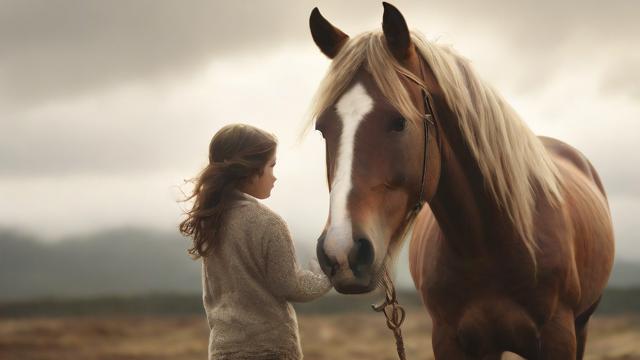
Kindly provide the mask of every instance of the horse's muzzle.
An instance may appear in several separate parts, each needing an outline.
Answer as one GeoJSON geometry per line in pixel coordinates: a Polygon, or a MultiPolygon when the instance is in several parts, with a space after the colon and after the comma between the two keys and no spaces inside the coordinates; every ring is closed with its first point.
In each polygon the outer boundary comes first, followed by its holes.
{"type": "Polygon", "coordinates": [[[327,275],[338,292],[348,294],[353,294],[369,292],[375,288],[375,283],[372,278],[372,267],[375,257],[374,249],[370,241],[364,237],[359,237],[353,244],[346,257],[346,263],[339,262],[335,256],[327,254],[324,247],[326,231],[319,238],[317,244],[317,255],[318,261],[323,272],[327,275]]]}

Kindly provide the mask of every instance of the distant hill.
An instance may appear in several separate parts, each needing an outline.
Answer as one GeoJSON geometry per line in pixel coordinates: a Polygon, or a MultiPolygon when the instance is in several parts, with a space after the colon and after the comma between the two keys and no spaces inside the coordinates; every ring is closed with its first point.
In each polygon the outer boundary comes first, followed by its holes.
{"type": "Polygon", "coordinates": [[[193,261],[187,256],[188,241],[176,234],[129,228],[100,232],[84,237],[69,238],[53,244],[44,243],[32,237],[26,236],[13,231],[0,231],[0,301],[45,297],[77,297],[105,295],[142,294],[152,292],[199,292],[201,284],[200,276],[201,266],[199,262],[193,261]]]}
{"type": "Polygon", "coordinates": [[[616,261],[609,283],[609,287],[624,288],[638,287],[640,284],[640,263],[636,262],[624,261],[616,261]]]}
{"type": "MultiPolygon", "coordinates": [[[[40,298],[71,298],[122,295],[139,295],[153,293],[181,293],[196,294],[201,292],[200,262],[191,260],[186,253],[190,242],[179,234],[132,228],[123,228],[60,240],[54,244],[45,243],[36,238],[9,230],[0,230],[0,301],[13,301],[40,298]]],[[[610,287],[640,287],[640,263],[617,262],[610,283],[610,287]]],[[[397,285],[402,288],[413,289],[407,265],[400,264],[397,276],[397,285]]],[[[402,253],[400,261],[406,261],[406,248],[402,253]]]]}

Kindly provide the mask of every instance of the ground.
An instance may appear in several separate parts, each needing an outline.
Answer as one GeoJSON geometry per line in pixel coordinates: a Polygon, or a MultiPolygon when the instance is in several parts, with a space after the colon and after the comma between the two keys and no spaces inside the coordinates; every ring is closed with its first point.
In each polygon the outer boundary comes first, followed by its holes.
{"type": "MultiPolygon", "coordinates": [[[[81,359],[86,360],[169,360],[206,359],[208,331],[204,317],[191,316],[156,316],[152,317],[122,316],[39,318],[0,318],[0,359],[9,360],[81,359]]],[[[397,359],[393,334],[387,329],[382,314],[368,313],[321,315],[299,315],[299,325],[305,359],[313,360],[332,359],[397,359]]],[[[586,359],[593,360],[640,360],[640,315],[626,316],[607,316],[595,317],[592,324],[586,359]]],[[[419,309],[408,310],[403,330],[408,359],[433,359],[430,338],[431,325],[426,313],[419,309]]]]}

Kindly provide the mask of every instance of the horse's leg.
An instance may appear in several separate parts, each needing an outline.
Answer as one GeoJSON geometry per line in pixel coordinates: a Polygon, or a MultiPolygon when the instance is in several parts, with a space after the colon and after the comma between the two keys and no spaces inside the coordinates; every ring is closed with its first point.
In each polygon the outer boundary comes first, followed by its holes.
{"type": "Polygon", "coordinates": [[[576,356],[576,360],[581,360],[583,359],[586,342],[587,336],[587,326],[588,322],[584,324],[585,325],[578,327],[576,324],[576,343],[577,347],[576,356]]]}
{"type": "Polygon", "coordinates": [[[467,360],[468,358],[463,352],[456,339],[456,334],[454,330],[446,326],[440,326],[433,323],[432,338],[432,344],[434,355],[436,360],[467,360]]]}
{"type": "Polygon", "coordinates": [[[488,355],[483,357],[482,360],[501,360],[502,356],[502,354],[491,354],[493,355],[488,355]]]}
{"type": "Polygon", "coordinates": [[[449,327],[445,326],[438,326],[434,324],[432,334],[432,344],[434,355],[436,360],[500,360],[500,355],[497,357],[477,357],[466,354],[458,342],[455,331],[449,327]]]}
{"type": "Polygon", "coordinates": [[[577,349],[575,328],[573,312],[567,308],[559,307],[553,317],[541,328],[541,353],[539,359],[550,360],[563,360],[576,359],[576,349],[577,349]]]}
{"type": "Polygon", "coordinates": [[[581,360],[583,359],[587,336],[588,324],[589,320],[591,316],[595,311],[600,301],[600,297],[592,306],[583,313],[578,316],[575,320],[575,327],[577,346],[577,355],[576,359],[581,360]]]}

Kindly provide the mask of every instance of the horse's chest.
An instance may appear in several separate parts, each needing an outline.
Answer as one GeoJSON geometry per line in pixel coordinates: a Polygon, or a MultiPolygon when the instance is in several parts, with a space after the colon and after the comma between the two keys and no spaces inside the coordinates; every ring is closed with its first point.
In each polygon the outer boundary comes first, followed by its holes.
{"type": "Polygon", "coordinates": [[[428,268],[424,278],[423,289],[423,296],[430,311],[437,313],[448,314],[455,316],[470,300],[476,297],[481,293],[487,292],[489,286],[494,283],[489,274],[485,269],[479,269],[471,263],[456,263],[445,266],[439,266],[437,260],[428,268]]]}
{"type": "Polygon", "coordinates": [[[466,353],[490,353],[501,349],[520,350],[518,344],[534,344],[537,337],[539,320],[535,312],[510,289],[518,288],[518,284],[511,283],[512,279],[500,275],[499,270],[487,265],[482,261],[451,265],[447,267],[436,266],[431,274],[425,278],[422,290],[422,295],[435,323],[448,327],[454,330],[466,353]]]}
{"type": "MultiPolygon", "coordinates": [[[[470,309],[501,308],[508,308],[517,309],[519,319],[526,319],[527,325],[530,320],[537,324],[543,323],[552,311],[556,297],[555,291],[556,287],[555,277],[545,275],[548,271],[542,271],[539,275],[538,282],[534,283],[530,274],[519,261],[511,260],[497,259],[491,256],[469,260],[463,260],[450,257],[446,254],[432,255],[429,262],[424,264],[423,281],[421,285],[422,296],[429,311],[435,319],[440,319],[448,323],[458,323],[470,309]]],[[[564,271],[555,266],[557,272],[564,271]]],[[[538,264],[543,266],[549,264],[538,264]]]]}
{"type": "Polygon", "coordinates": [[[425,264],[424,280],[422,286],[422,294],[427,306],[432,313],[437,313],[456,318],[471,304],[479,299],[496,298],[506,298],[512,301],[518,301],[518,294],[528,292],[527,286],[530,282],[529,274],[508,262],[498,264],[495,258],[489,257],[464,260],[449,258],[445,255],[438,257],[433,257],[430,264],[425,264]]]}

